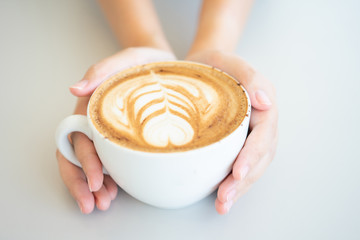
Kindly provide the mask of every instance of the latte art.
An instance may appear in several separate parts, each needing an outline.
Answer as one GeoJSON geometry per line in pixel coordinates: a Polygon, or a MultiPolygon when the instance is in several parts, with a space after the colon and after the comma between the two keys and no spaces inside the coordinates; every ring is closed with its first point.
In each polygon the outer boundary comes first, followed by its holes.
{"type": "Polygon", "coordinates": [[[186,65],[182,68],[173,63],[150,64],[143,66],[141,70],[131,69],[112,77],[95,92],[95,96],[90,103],[93,110],[92,117],[95,126],[104,136],[117,143],[136,150],[169,152],[170,151],[182,151],[204,146],[219,140],[230,133],[239,125],[245,114],[247,107],[246,97],[240,86],[231,78],[210,67],[203,69],[193,69],[186,65]]]}
{"type": "Polygon", "coordinates": [[[148,144],[157,147],[182,146],[192,141],[194,137],[198,135],[199,128],[198,123],[202,118],[204,122],[216,113],[218,100],[217,92],[203,82],[185,76],[167,75],[164,76],[158,75],[152,71],[149,75],[142,76],[132,79],[117,86],[110,90],[103,100],[103,104],[102,115],[107,119],[113,128],[123,132],[133,137],[137,135],[142,138],[148,144]]]}

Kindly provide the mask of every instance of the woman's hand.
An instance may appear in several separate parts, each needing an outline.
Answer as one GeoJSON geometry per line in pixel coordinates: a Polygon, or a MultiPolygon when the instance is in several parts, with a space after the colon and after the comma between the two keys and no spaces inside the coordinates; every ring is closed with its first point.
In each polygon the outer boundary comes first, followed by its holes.
{"type": "Polygon", "coordinates": [[[232,173],[223,181],[219,187],[215,204],[216,209],[220,214],[224,214],[228,212],[235,201],[241,196],[248,191],[252,184],[260,178],[274,157],[278,138],[278,111],[275,96],[275,90],[270,81],[257,72],[241,58],[235,55],[218,51],[208,51],[195,54],[187,58],[189,60],[204,63],[218,68],[234,77],[244,86],[248,93],[252,104],[252,112],[250,120],[249,134],[243,147],[235,161],[232,169],[232,173]]]}
{"type": "MultiPolygon", "coordinates": [[[[110,176],[102,174],[102,165],[96,152],[92,141],[87,138],[84,134],[76,132],[71,135],[73,145],[77,157],[82,166],[82,169],[72,164],[57,150],[56,154],[58,161],[60,173],[65,184],[74,198],[77,202],[82,213],[91,213],[96,205],[99,210],[107,210],[112,200],[114,200],[117,194],[117,185],[110,176]]],[[[104,80],[120,71],[133,66],[152,62],[170,60],[175,60],[175,56],[169,52],[147,47],[138,47],[136,48],[127,48],[114,55],[109,57],[94,65],[88,70],[82,80],[70,88],[73,95],[79,97],[76,108],[74,113],[86,115],[87,106],[90,96],[93,92],[104,80]]]]}

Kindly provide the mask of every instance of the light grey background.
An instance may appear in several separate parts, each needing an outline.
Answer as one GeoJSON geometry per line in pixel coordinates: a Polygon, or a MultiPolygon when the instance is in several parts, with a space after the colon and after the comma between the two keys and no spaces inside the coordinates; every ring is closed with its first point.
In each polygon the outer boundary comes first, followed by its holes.
{"type": "MultiPolygon", "coordinates": [[[[360,156],[359,152],[360,120],[360,47],[360,2],[355,0],[339,1],[320,0],[304,1],[260,0],[256,1],[237,52],[273,81],[277,89],[280,112],[280,138],[277,155],[265,174],[244,197],[239,200],[228,215],[219,216],[214,209],[215,194],[192,206],[178,210],[162,210],[143,204],[121,191],[109,210],[105,212],[97,211],[89,215],[82,215],[62,182],[58,172],[55,156],[54,131],[61,119],[72,113],[75,99],[68,91],[68,87],[79,80],[90,65],[120,49],[95,1],[78,0],[56,1],[33,1],[9,0],[0,2],[0,165],[0,239],[360,239],[360,156]]],[[[156,4],[166,33],[179,57],[184,57],[192,39],[200,1],[174,1],[156,0],[156,4]]]]}

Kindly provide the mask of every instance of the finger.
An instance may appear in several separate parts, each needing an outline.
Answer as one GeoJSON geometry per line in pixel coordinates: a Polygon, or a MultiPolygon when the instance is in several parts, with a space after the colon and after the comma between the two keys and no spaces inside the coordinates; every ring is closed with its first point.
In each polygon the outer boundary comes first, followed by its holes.
{"type": "Polygon", "coordinates": [[[216,201],[215,202],[215,207],[219,214],[226,214],[237,200],[247,192],[251,187],[263,174],[270,162],[273,156],[264,156],[251,170],[243,179],[239,180],[235,179],[233,174],[231,174],[223,181],[219,187],[216,201]]]}
{"type": "Polygon", "coordinates": [[[228,209],[230,208],[232,204],[236,201],[239,196],[240,193],[245,193],[245,190],[253,184],[252,182],[246,181],[244,179],[240,181],[234,178],[233,174],[229,174],[229,175],[220,185],[218,189],[217,196],[218,205],[219,203],[223,204],[228,203],[227,205],[228,209]]]}
{"type": "MultiPolygon", "coordinates": [[[[231,208],[236,201],[247,192],[252,186],[263,174],[267,168],[274,156],[275,152],[273,150],[272,153],[266,155],[254,166],[246,177],[240,180],[234,178],[233,174],[230,174],[223,182],[219,187],[218,191],[218,195],[215,203],[215,207],[219,214],[226,214],[231,208]]],[[[276,140],[273,144],[272,148],[275,149],[277,138],[276,136],[276,140]]]]}
{"type": "Polygon", "coordinates": [[[110,206],[111,200],[112,200],[110,194],[104,185],[97,191],[93,193],[95,197],[95,202],[98,209],[103,211],[107,210],[110,206]]]}
{"type": "Polygon", "coordinates": [[[241,182],[234,186],[236,190],[235,192],[234,190],[234,196],[225,202],[222,202],[219,198],[219,196],[215,201],[215,207],[218,213],[222,215],[228,213],[235,202],[251,188],[251,185],[246,185],[241,182]]]}
{"type": "Polygon", "coordinates": [[[118,72],[133,66],[144,64],[152,62],[170,60],[175,60],[175,56],[169,52],[156,49],[143,47],[137,48],[128,48],[123,50],[116,54],[111,56],[92,66],[86,73],[81,81],[74,85],[69,88],[72,94],[79,97],[84,96],[89,96],[94,91],[96,87],[100,85],[104,80],[118,72]]]}
{"type": "Polygon", "coordinates": [[[247,138],[243,147],[234,163],[232,171],[233,175],[236,180],[240,180],[244,179],[251,169],[258,164],[259,161],[267,155],[274,155],[276,149],[277,137],[277,115],[274,111],[274,109],[270,110],[272,111],[263,112],[255,110],[253,113],[250,125],[251,132],[247,138]]]}
{"type": "Polygon", "coordinates": [[[233,166],[233,175],[235,179],[240,180],[244,179],[249,172],[258,162],[266,152],[268,149],[268,143],[264,142],[262,138],[262,134],[257,132],[261,131],[257,125],[247,138],[243,148],[240,152],[233,166]]]}
{"type": "Polygon", "coordinates": [[[232,202],[227,203],[223,203],[217,198],[215,201],[215,208],[216,210],[219,214],[223,215],[229,212],[229,211],[233,204],[232,202]]]}
{"type": "Polygon", "coordinates": [[[236,190],[236,186],[241,182],[234,178],[232,174],[229,174],[225,179],[220,185],[218,189],[217,195],[217,199],[222,203],[225,203],[234,198],[235,194],[236,193],[232,190],[236,190]]]}
{"type": "Polygon", "coordinates": [[[74,146],[75,153],[82,167],[87,179],[88,187],[91,192],[98,191],[102,187],[103,183],[103,178],[104,178],[102,170],[102,165],[100,160],[96,152],[93,142],[89,140],[87,136],[80,132],[76,132],[71,135],[74,146]]]}
{"type": "MultiPolygon", "coordinates": [[[[258,179],[266,168],[270,163],[274,156],[277,143],[277,129],[271,130],[269,133],[269,125],[267,121],[266,124],[259,124],[254,126],[234,164],[232,173],[220,184],[218,191],[218,201],[225,203],[229,201],[239,194],[239,186],[244,185],[241,189],[246,185],[251,185],[258,179]]],[[[255,119],[258,117],[255,113],[255,119]]]]}
{"type": "Polygon", "coordinates": [[[116,198],[118,190],[117,184],[115,182],[109,175],[104,175],[104,184],[106,188],[110,195],[112,201],[113,200],[116,198]]]}
{"type": "Polygon", "coordinates": [[[78,167],[69,162],[58,150],[56,154],[57,155],[58,163],[61,176],[64,182],[70,193],[77,202],[80,209],[82,213],[87,214],[93,212],[95,202],[93,194],[89,190],[88,185],[86,181],[86,178],[81,168],[78,167]]]}
{"type": "Polygon", "coordinates": [[[265,112],[255,110],[253,114],[253,119],[255,123],[250,134],[247,139],[244,146],[234,164],[233,171],[220,185],[218,191],[217,200],[215,204],[217,211],[221,214],[227,213],[235,201],[246,192],[255,181],[262,175],[266,168],[270,163],[274,155],[277,142],[277,125],[272,123],[278,121],[270,116],[274,110],[265,112]]]}
{"type": "Polygon", "coordinates": [[[216,51],[210,51],[204,54],[196,55],[192,56],[190,60],[202,62],[209,65],[213,66],[233,76],[244,86],[247,91],[249,95],[252,106],[256,109],[261,110],[266,110],[270,109],[275,100],[275,91],[271,83],[263,76],[259,73],[248,63],[238,56],[233,54],[216,51]]]}
{"type": "Polygon", "coordinates": [[[235,179],[231,173],[220,185],[218,189],[217,196],[217,198],[215,202],[215,207],[219,214],[225,214],[228,212],[239,196],[241,192],[245,193],[245,189],[247,191],[247,187],[245,188],[245,186],[244,181],[240,181],[235,179]]]}

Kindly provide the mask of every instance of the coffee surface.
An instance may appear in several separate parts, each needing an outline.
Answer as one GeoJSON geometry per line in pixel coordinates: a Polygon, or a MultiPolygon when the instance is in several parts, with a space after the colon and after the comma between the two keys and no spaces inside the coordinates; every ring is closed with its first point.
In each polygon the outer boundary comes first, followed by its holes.
{"type": "Polygon", "coordinates": [[[144,65],[129,69],[119,73],[110,78],[97,89],[91,98],[89,108],[91,119],[95,127],[103,136],[116,143],[130,149],[151,152],[163,152],[184,151],[205,146],[220,140],[232,132],[240,125],[246,114],[248,105],[244,91],[234,79],[218,70],[208,66],[184,62],[164,62],[144,65]]]}

